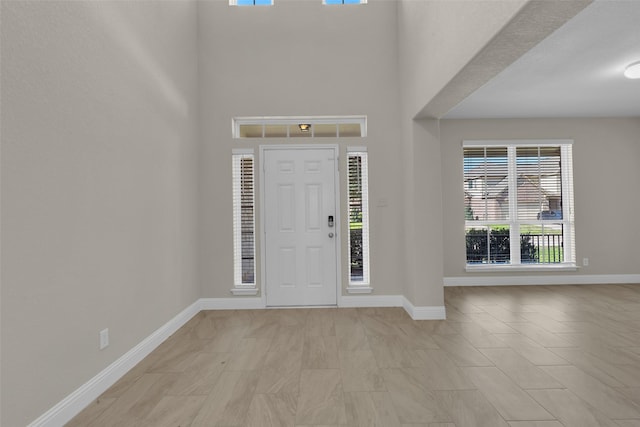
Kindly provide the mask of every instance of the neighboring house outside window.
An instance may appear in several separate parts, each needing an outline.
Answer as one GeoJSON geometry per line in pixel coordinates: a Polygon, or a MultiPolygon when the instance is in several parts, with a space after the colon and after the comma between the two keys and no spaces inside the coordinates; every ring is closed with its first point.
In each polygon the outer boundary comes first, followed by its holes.
{"type": "Polygon", "coordinates": [[[231,292],[235,295],[257,295],[257,290],[255,276],[255,190],[254,167],[254,157],[253,150],[235,149],[232,155],[233,228],[234,250],[234,286],[231,292]]]}
{"type": "Polygon", "coordinates": [[[365,147],[348,147],[348,204],[349,212],[348,216],[349,236],[349,293],[367,293],[371,292],[369,272],[369,220],[368,197],[368,157],[365,147]]]}
{"type": "Polygon", "coordinates": [[[479,266],[537,266],[541,265],[575,267],[572,159],[572,141],[465,141],[463,151],[466,260],[468,269],[479,266]]]}

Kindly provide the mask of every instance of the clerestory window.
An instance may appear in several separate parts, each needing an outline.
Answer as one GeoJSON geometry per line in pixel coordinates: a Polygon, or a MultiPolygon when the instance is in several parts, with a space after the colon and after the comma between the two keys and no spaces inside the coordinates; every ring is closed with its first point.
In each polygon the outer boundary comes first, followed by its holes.
{"type": "Polygon", "coordinates": [[[273,5],[273,0],[229,0],[229,4],[232,6],[269,6],[273,5]]]}
{"type": "Polygon", "coordinates": [[[465,236],[467,268],[494,266],[575,266],[572,141],[465,141],[463,147],[465,236]]]}
{"type": "Polygon", "coordinates": [[[323,4],[330,5],[351,4],[366,4],[368,0],[323,0],[323,4]]]}

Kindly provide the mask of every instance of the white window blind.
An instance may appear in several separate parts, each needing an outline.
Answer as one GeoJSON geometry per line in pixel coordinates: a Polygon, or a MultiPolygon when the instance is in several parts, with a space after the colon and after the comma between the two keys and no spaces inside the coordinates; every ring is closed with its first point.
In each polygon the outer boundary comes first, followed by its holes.
{"type": "Polygon", "coordinates": [[[571,141],[516,141],[510,142],[466,141],[463,148],[464,192],[466,259],[468,265],[575,265],[573,181],[571,141]]]}
{"type": "Polygon", "coordinates": [[[367,152],[362,149],[348,151],[348,199],[349,213],[348,217],[349,233],[349,251],[350,285],[368,286],[370,282],[369,273],[369,223],[368,200],[368,161],[367,152]]]}
{"type": "Polygon", "coordinates": [[[234,266],[234,287],[239,288],[255,287],[255,192],[254,169],[254,153],[238,150],[232,155],[233,207],[234,266]]]}

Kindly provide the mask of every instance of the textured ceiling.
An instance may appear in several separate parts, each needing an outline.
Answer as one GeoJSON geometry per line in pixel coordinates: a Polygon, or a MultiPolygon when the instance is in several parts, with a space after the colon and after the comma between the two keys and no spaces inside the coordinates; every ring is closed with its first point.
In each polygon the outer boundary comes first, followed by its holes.
{"type": "Polygon", "coordinates": [[[593,3],[448,112],[443,118],[504,118],[527,117],[607,117],[640,116],[640,80],[628,80],[623,75],[624,68],[630,63],[640,60],[640,0],[598,0],[593,3]]]}

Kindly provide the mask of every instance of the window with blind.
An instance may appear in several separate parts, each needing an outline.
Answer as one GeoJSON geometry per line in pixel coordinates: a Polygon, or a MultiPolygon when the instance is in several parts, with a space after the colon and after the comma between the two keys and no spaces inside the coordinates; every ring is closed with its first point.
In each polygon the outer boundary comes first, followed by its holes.
{"type": "Polygon", "coordinates": [[[256,285],[255,276],[255,191],[254,168],[254,155],[252,150],[234,150],[232,157],[233,205],[234,267],[234,289],[239,290],[255,290],[256,285]]]}
{"type": "Polygon", "coordinates": [[[465,141],[463,149],[465,235],[466,245],[466,260],[468,267],[481,265],[575,266],[572,158],[572,141],[515,141],[511,142],[491,141],[465,141]]]}
{"type": "Polygon", "coordinates": [[[355,287],[359,286],[368,287],[369,283],[369,230],[368,193],[368,162],[367,153],[364,148],[348,149],[348,204],[349,212],[348,216],[349,234],[349,258],[350,286],[355,287]]]}

